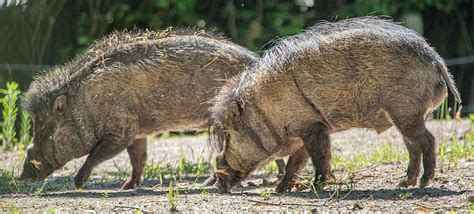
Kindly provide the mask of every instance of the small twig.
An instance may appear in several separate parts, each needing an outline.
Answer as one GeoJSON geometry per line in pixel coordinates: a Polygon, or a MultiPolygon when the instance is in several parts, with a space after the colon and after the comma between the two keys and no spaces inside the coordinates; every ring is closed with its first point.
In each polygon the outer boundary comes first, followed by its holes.
{"type": "Polygon", "coordinates": [[[361,169],[357,171],[351,172],[351,174],[363,172],[377,167],[379,164],[374,164],[374,165],[361,169]]]}
{"type": "Polygon", "coordinates": [[[281,202],[277,203],[265,201],[250,199],[246,199],[251,202],[264,204],[268,205],[279,206],[325,206],[322,204],[318,204],[300,203],[283,203],[281,202]]]}
{"type": "Polygon", "coordinates": [[[203,66],[200,70],[201,72],[203,70],[210,65],[216,61],[219,57],[219,55],[216,56],[216,57],[207,64],[203,66]]]}
{"type": "Polygon", "coordinates": [[[417,203],[415,203],[416,206],[421,207],[423,208],[432,210],[433,208],[428,206],[417,203]]]}
{"type": "Polygon", "coordinates": [[[120,205],[116,205],[115,204],[114,209],[119,208],[125,208],[130,209],[139,210],[143,212],[150,212],[146,210],[139,207],[133,206],[120,205]]]}
{"type": "Polygon", "coordinates": [[[257,200],[251,199],[246,199],[251,202],[264,204],[268,205],[281,206],[282,204],[281,202],[277,203],[270,202],[257,200]]]}
{"type": "Polygon", "coordinates": [[[141,208],[134,206],[119,205],[116,205],[115,204],[114,209],[117,208],[126,208],[133,209],[137,209],[141,210],[141,208]]]}

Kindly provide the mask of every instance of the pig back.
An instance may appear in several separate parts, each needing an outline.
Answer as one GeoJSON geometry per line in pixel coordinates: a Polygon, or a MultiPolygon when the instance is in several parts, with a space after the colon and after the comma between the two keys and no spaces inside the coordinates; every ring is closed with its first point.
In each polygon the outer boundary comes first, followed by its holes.
{"type": "Polygon", "coordinates": [[[124,105],[131,109],[139,115],[140,120],[141,132],[160,131],[174,131],[207,128],[207,111],[210,99],[214,97],[220,87],[225,84],[228,79],[240,73],[248,66],[256,60],[255,55],[246,49],[234,44],[213,39],[196,36],[180,36],[151,41],[142,42],[129,47],[124,51],[118,52],[108,57],[107,65],[90,80],[87,89],[88,96],[93,98],[96,107],[105,110],[104,105],[111,106],[112,109],[124,105]],[[103,95],[96,95],[99,91],[103,95]]]}

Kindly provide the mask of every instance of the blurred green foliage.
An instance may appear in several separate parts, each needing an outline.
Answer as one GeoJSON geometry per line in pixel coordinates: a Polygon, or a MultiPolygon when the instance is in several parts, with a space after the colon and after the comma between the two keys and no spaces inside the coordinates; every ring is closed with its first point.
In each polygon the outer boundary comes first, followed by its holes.
{"type": "MultiPolygon", "coordinates": [[[[234,41],[256,51],[267,48],[271,45],[270,41],[274,38],[292,35],[322,19],[331,20],[364,15],[390,15],[397,21],[404,13],[419,13],[424,21],[424,34],[443,56],[459,56],[471,54],[474,31],[473,2],[469,0],[292,0],[209,0],[205,1],[191,0],[148,0],[144,1],[128,0],[85,0],[81,1],[65,0],[48,0],[20,1],[4,0],[0,10],[0,64],[33,64],[56,65],[63,63],[81,52],[96,39],[114,30],[140,28],[157,30],[172,26],[178,27],[195,26],[218,30],[224,33],[234,41]]],[[[0,72],[0,87],[4,87],[6,81],[14,79],[23,87],[27,86],[36,69],[19,70],[4,68],[0,72]]]]}

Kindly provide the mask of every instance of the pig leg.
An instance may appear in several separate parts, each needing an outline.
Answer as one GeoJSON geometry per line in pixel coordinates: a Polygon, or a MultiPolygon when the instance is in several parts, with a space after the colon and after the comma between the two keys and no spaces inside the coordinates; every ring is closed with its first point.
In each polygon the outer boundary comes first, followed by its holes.
{"type": "Polygon", "coordinates": [[[132,142],[136,135],[136,127],[125,126],[124,128],[119,128],[117,134],[109,132],[110,134],[106,135],[102,141],[94,148],[87,158],[85,162],[78,172],[75,178],[75,184],[76,188],[80,189],[85,183],[91,174],[94,167],[106,160],[111,158],[118,154],[129,146],[132,142]]]}
{"type": "Polygon", "coordinates": [[[125,190],[129,189],[133,189],[137,187],[141,183],[142,179],[143,172],[147,157],[147,141],[146,137],[142,138],[139,138],[135,139],[132,145],[127,148],[127,152],[128,152],[133,170],[132,171],[132,178],[128,181],[121,187],[125,190]]]}
{"type": "Polygon", "coordinates": [[[291,189],[295,186],[296,182],[296,177],[304,167],[309,157],[308,153],[304,147],[301,147],[298,151],[291,155],[286,166],[286,173],[283,178],[279,183],[276,188],[275,191],[280,193],[282,192],[291,191],[291,189]]]}
{"type": "Polygon", "coordinates": [[[275,160],[275,162],[278,168],[278,176],[277,174],[278,180],[281,180],[285,174],[285,161],[282,159],[279,159],[275,160]]]}
{"type": "Polygon", "coordinates": [[[420,169],[420,164],[422,156],[421,154],[421,150],[419,147],[419,145],[411,142],[406,138],[404,138],[404,142],[408,150],[409,154],[409,161],[406,178],[401,182],[400,181],[399,187],[406,187],[413,186],[416,184],[418,175],[419,175],[420,169]]]}
{"type": "Polygon", "coordinates": [[[314,166],[315,170],[315,179],[314,183],[316,187],[320,187],[333,178],[330,165],[331,156],[330,145],[330,138],[329,133],[327,128],[324,124],[318,123],[308,129],[302,134],[302,138],[306,149],[310,156],[314,166]]]}
{"type": "Polygon", "coordinates": [[[416,180],[419,173],[420,163],[420,156],[422,153],[422,158],[424,171],[420,183],[420,188],[426,187],[434,176],[436,166],[435,143],[435,139],[431,133],[426,128],[423,116],[414,116],[394,117],[390,116],[406,140],[405,142],[409,151],[409,156],[410,158],[407,175],[406,179],[400,183],[400,186],[407,187],[416,184],[416,180]]]}

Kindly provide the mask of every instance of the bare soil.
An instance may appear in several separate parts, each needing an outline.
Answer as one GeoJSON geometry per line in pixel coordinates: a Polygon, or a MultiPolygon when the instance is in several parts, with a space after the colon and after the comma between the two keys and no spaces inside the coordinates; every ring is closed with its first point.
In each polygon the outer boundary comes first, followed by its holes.
{"type": "MultiPolygon", "coordinates": [[[[352,181],[350,186],[330,185],[316,194],[307,189],[297,192],[278,194],[273,192],[276,175],[261,171],[255,172],[249,181],[229,194],[220,194],[214,187],[204,188],[200,184],[207,177],[196,178],[191,175],[177,182],[176,187],[179,191],[178,211],[187,212],[220,211],[242,212],[289,211],[419,211],[454,211],[468,212],[469,196],[474,196],[474,159],[459,159],[456,163],[440,163],[434,180],[428,188],[397,188],[398,184],[405,176],[406,160],[387,163],[379,163],[348,173],[343,169],[334,169],[335,176],[352,181]]],[[[167,196],[170,177],[166,175],[162,186],[157,179],[146,180],[138,190],[124,191],[120,190],[121,183],[129,176],[120,175],[120,171],[132,171],[126,151],[96,168],[92,177],[83,190],[74,190],[72,178],[86,158],[71,161],[61,170],[56,172],[49,178],[48,183],[42,191],[37,190],[43,183],[33,184],[30,190],[11,193],[3,193],[0,197],[0,212],[7,212],[17,207],[23,211],[62,211],[129,212],[137,210],[144,212],[168,212],[170,208],[167,196]]],[[[152,139],[149,145],[149,163],[176,166],[181,156],[187,161],[196,163],[202,153],[207,161],[211,161],[213,156],[207,145],[207,136],[152,139]]],[[[400,134],[393,128],[379,135],[372,131],[360,129],[353,129],[331,135],[334,154],[349,158],[359,153],[370,155],[379,144],[390,143],[400,151],[406,153],[400,134]]],[[[450,143],[454,138],[461,142],[467,131],[471,129],[470,121],[433,121],[428,123],[429,130],[436,136],[438,143],[450,143]]],[[[20,151],[1,154],[0,161],[4,169],[21,169],[20,151]]]]}

